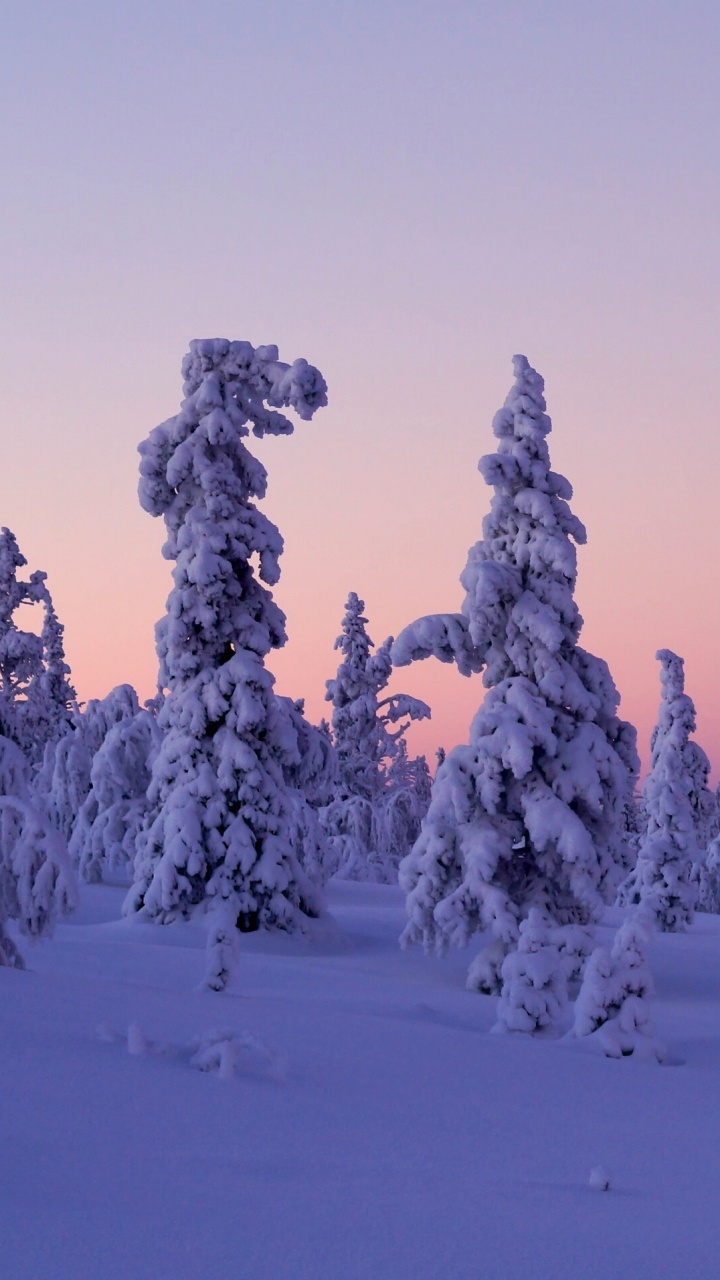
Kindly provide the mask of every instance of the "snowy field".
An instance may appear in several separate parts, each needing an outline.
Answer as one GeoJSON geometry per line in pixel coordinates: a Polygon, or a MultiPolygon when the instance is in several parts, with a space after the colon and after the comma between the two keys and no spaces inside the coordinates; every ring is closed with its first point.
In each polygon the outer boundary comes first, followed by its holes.
{"type": "Polygon", "coordinates": [[[405,911],[397,888],[341,883],[328,887],[333,921],[318,926],[311,942],[260,934],[245,939],[234,982],[223,996],[197,990],[204,968],[204,937],[199,925],[156,926],[118,920],[122,889],[85,885],[80,910],[50,941],[25,950],[28,972],[0,967],[3,1190],[0,1213],[0,1274],[4,1280],[246,1280],[520,1280],[634,1280],[718,1276],[720,1248],[720,917],[698,916],[689,935],[659,935],[649,951],[657,988],[653,1018],[672,1065],[606,1060],[574,1043],[491,1033],[496,1000],[463,990],[469,955],[457,951],[441,962],[397,948],[405,911]],[[255,1045],[238,1049],[232,1079],[191,1068],[192,1043],[216,1028],[255,1038],[255,1045]],[[613,1183],[606,1193],[588,1186],[593,1167],[602,1166],[613,1183]]]}

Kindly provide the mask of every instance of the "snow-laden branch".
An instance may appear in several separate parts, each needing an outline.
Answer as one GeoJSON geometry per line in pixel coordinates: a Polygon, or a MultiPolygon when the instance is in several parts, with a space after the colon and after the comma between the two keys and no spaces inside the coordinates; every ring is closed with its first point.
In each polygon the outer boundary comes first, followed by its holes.
{"type": "Polygon", "coordinates": [[[482,660],[470,636],[468,619],[460,614],[440,614],[425,616],[405,627],[393,644],[391,653],[394,666],[403,666],[433,656],[445,663],[455,663],[462,675],[468,676],[482,670],[482,660]]]}

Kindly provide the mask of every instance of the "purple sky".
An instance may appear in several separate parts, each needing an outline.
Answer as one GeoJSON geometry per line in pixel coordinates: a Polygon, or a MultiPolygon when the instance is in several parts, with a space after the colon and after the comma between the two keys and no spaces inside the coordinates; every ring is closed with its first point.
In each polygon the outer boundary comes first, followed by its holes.
{"type": "MultiPolygon", "coordinates": [[[[315,716],[336,661],[332,647],[349,589],[364,597],[376,641],[426,611],[457,608],[467,546],[479,537],[489,494],[476,471],[477,456],[493,448],[489,422],[511,384],[511,354],[523,351],[547,379],[553,464],[575,484],[574,511],[588,524],[589,544],[580,554],[579,602],[586,620],[583,643],[608,659],[629,715],[647,738],[659,696],[656,648],[672,647],[684,656],[702,744],[720,761],[720,692],[717,671],[720,456],[716,349],[720,292],[720,5],[715,1],[603,0],[342,3],[124,0],[122,5],[25,0],[4,13],[0,57],[2,106],[3,438],[0,521],[13,529],[32,566],[49,572],[79,693],[96,697],[124,679],[150,694],[155,674],[153,629],[169,587],[160,528],[136,504],[136,443],[180,404],[179,364],[190,337],[221,336],[277,343],[286,361],[303,354],[324,371],[331,406],[291,438],[259,446],[271,474],[267,508],[286,538],[284,573],[276,593],[289,618],[290,646],[272,662],[282,691],[305,696],[315,716]]],[[[428,663],[397,675],[397,685],[434,703],[434,723],[414,738],[423,749],[463,740],[482,691],[447,669],[428,663]]]]}

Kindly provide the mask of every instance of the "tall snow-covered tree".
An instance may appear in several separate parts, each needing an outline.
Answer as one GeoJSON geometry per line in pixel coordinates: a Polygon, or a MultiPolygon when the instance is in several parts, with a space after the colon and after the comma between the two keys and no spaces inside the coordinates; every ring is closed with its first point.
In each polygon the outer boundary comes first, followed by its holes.
{"type": "MultiPolygon", "coordinates": [[[[518,947],[520,923],[537,907],[548,927],[588,923],[612,896],[623,869],[623,812],[630,782],[638,767],[634,729],[616,716],[619,698],[606,663],[578,646],[582,621],[574,597],[577,545],[586,542],[586,530],[567,505],[573,489],[565,478],[551,470],[547,439],[552,424],[546,412],[543,380],[522,355],[514,357],[515,383],[493,423],[498,452],[481,458],[478,468],[494,492],[480,542],[471,548],[461,582],[466,592],[460,614],[425,617],[405,629],[393,646],[393,659],[399,666],[431,655],[456,664],[465,676],[482,671],[487,692],[471,726],[469,744],[452,749],[437,771],[430,807],[414,849],[401,866],[400,880],[407,893],[408,922],[402,943],[423,942],[427,950],[442,953],[450,943],[465,944],[474,932],[487,929],[493,941],[470,970],[468,986],[498,990],[503,957],[518,947]]],[[[550,927],[552,947],[560,941],[550,927]]]]}
{"type": "Polygon", "coordinates": [[[644,905],[653,911],[659,928],[665,932],[682,930],[691,923],[697,898],[698,870],[702,853],[698,841],[698,823],[705,821],[699,811],[702,795],[701,775],[706,771],[698,766],[700,748],[689,740],[696,727],[694,704],[684,690],[684,660],[666,648],[655,655],[661,664],[661,701],[658,721],[651,739],[651,770],[643,786],[643,799],[648,818],[646,831],[641,840],[636,867],[621,889],[620,901],[644,905]]]}
{"type": "Polygon", "coordinates": [[[41,761],[45,744],[61,737],[69,728],[75,696],[63,648],[63,629],[58,620],[46,582],[47,574],[35,570],[26,581],[18,578],[18,570],[28,563],[19,550],[16,538],[8,528],[0,530],[0,731],[19,747],[34,765],[41,761]],[[21,606],[42,606],[43,624],[39,633],[25,630],[17,625],[15,615],[21,606]]]}
{"type": "Polygon", "coordinates": [[[326,403],[326,385],[320,373],[303,359],[289,365],[279,361],[277,347],[216,339],[193,341],[182,365],[185,398],[178,414],[153,430],[141,447],[140,502],[151,515],[164,518],[167,531],[164,555],[174,563],[174,587],[157,634],[161,687],[169,691],[158,718],[166,737],[155,761],[149,793],[151,813],[135,864],[135,880],[125,910],[162,923],[214,905],[221,920],[211,950],[210,985],[221,988],[227,979],[227,957],[235,933],[264,927],[290,930],[321,909],[318,894],[303,871],[291,843],[292,820],[283,770],[287,720],[273,692],[273,678],[265,666],[266,655],[286,642],[285,619],[268,588],[277,583],[282,542],[278,529],[253,503],[266,492],[267,472],[244,444],[251,429],[257,437],[292,433],[293,423],[277,410],[288,405],[305,421],[326,403]]]}
{"type": "Polygon", "coordinates": [[[334,646],[343,655],[335,677],[327,682],[327,699],[333,703],[332,728],[338,759],[338,783],[332,803],[324,810],[323,819],[336,851],[337,873],[345,878],[391,882],[397,879],[397,866],[414,842],[429,799],[429,774],[425,759],[409,760],[404,736],[411,721],[430,717],[428,705],[403,693],[380,698],[392,674],[391,637],[376,652],[367,631],[364,603],[354,592],[349,594],[341,633],[334,646]]]}

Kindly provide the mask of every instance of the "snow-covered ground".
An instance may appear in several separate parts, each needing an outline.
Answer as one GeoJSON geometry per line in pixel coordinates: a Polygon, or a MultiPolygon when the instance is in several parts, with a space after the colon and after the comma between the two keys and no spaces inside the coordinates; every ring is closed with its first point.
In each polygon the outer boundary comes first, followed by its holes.
{"type": "Polygon", "coordinates": [[[720,917],[700,916],[689,934],[659,936],[649,952],[656,983],[655,1029],[669,1048],[669,1065],[606,1060],[572,1043],[490,1033],[497,1002],[463,989],[469,955],[455,951],[441,962],[397,948],[405,913],[398,888],[343,883],[329,886],[333,923],[318,925],[311,941],[257,935],[245,939],[234,982],[223,996],[197,990],[204,969],[204,935],[198,925],[157,926],[118,920],[122,889],[86,886],[78,914],[47,943],[25,948],[28,972],[0,969],[0,1099],[3,1191],[0,1200],[0,1276],[5,1280],[431,1280],[624,1280],[717,1277],[720,1266],[720,917]],[[214,1029],[249,1035],[273,1053],[240,1050],[232,1080],[191,1068],[192,1042],[214,1029]],[[135,1023],[152,1044],[146,1053],[128,1053],[126,1034],[135,1023]],[[609,1192],[588,1185],[597,1165],[611,1177],[609,1192]]]}

